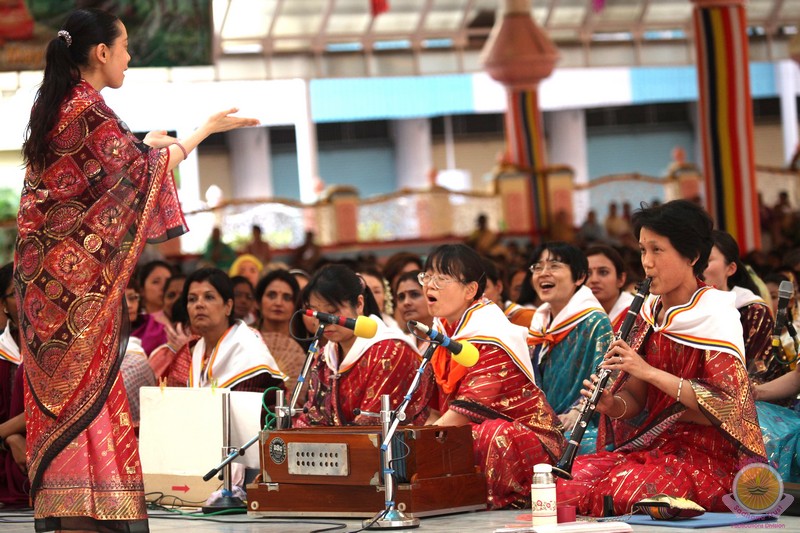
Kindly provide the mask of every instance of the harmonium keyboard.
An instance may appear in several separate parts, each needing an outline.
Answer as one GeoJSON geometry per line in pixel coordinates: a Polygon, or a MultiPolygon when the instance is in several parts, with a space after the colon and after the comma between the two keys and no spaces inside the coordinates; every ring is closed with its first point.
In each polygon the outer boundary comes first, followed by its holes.
{"type": "MultiPolygon", "coordinates": [[[[381,450],[382,439],[380,426],[352,426],[262,431],[260,438],[260,480],[247,486],[248,514],[262,516],[372,517],[385,506],[381,450]]],[[[395,472],[394,500],[397,508],[418,517],[486,509],[486,488],[483,473],[475,466],[471,431],[471,427],[401,426],[396,432],[392,442],[393,468],[395,472]]]]}

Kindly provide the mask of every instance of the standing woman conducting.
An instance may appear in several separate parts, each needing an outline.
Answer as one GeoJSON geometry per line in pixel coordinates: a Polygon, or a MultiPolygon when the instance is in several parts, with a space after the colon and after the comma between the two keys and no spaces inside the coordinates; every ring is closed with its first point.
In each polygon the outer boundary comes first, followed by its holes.
{"type": "Polygon", "coordinates": [[[126,396],[119,370],[127,342],[129,324],[124,302],[125,289],[146,242],[161,242],[187,231],[171,172],[208,134],[256,124],[256,120],[228,116],[234,109],[215,114],[181,142],[159,131],[149,133],[142,144],[104,102],[100,89],[121,87],[129,60],[126,26],[114,16],[100,10],[76,10],[47,45],[44,77],[32,109],[23,153],[27,168],[19,211],[15,278],[20,314],[21,348],[26,370],[26,404],[29,472],[37,532],[62,529],[144,531],[148,529],[141,469],[126,396]]]}
{"type": "MultiPolygon", "coordinates": [[[[619,373],[614,385],[604,389],[595,409],[601,414],[595,454],[577,456],[572,471],[573,481],[558,480],[558,503],[576,505],[579,515],[601,516],[604,495],[612,495],[615,516],[629,512],[637,500],[659,493],[691,499],[708,511],[727,511],[721,497],[731,493],[735,474],[748,463],[765,462],[765,450],[745,366],[742,330],[733,293],[716,290],[700,281],[712,247],[712,220],[704,210],[689,201],[677,200],[635,212],[632,219],[646,276],[651,278],[650,295],[646,298],[629,337],[630,341],[614,340],[600,367],[619,373]],[[610,444],[614,451],[604,451],[610,444]]],[[[588,398],[594,388],[594,379],[584,381],[583,395],[588,398]]]]}

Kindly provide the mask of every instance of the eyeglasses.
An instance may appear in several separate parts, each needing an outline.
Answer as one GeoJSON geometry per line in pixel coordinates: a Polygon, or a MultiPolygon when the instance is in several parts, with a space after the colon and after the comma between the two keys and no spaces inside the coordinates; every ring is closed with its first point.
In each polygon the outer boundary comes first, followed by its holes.
{"type": "Polygon", "coordinates": [[[568,267],[566,264],[560,261],[554,260],[550,260],[548,261],[543,261],[535,263],[529,267],[530,272],[535,274],[539,274],[543,273],[547,270],[554,273],[559,272],[568,267]]]}
{"type": "Polygon", "coordinates": [[[418,274],[418,280],[421,285],[429,285],[433,288],[437,290],[442,290],[443,286],[453,282],[458,282],[463,283],[463,281],[456,279],[435,274],[433,275],[422,272],[418,274]]]}

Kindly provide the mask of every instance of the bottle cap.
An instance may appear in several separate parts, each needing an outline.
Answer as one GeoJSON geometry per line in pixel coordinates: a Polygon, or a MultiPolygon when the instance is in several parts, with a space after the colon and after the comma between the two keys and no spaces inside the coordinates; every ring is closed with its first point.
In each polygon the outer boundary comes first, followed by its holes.
{"type": "Polygon", "coordinates": [[[534,465],[533,470],[534,473],[551,473],[552,471],[552,466],[548,464],[544,463],[540,464],[538,464],[534,465]]]}
{"type": "Polygon", "coordinates": [[[576,522],[576,507],[573,505],[559,505],[557,508],[557,523],[565,523],[576,522]]]}

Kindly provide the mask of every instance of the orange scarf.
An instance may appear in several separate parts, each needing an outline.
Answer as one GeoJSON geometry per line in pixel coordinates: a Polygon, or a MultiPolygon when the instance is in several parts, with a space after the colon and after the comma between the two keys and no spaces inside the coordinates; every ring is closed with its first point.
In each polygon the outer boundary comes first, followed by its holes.
{"type": "MultiPolygon", "coordinates": [[[[436,381],[445,393],[449,394],[456,390],[459,383],[467,373],[468,369],[457,362],[453,361],[447,348],[440,346],[435,350],[431,363],[436,381]]],[[[440,319],[446,335],[451,336],[455,328],[447,324],[446,320],[440,319]]]]}

